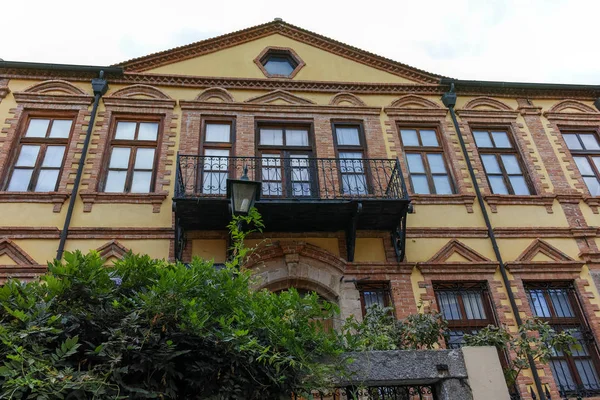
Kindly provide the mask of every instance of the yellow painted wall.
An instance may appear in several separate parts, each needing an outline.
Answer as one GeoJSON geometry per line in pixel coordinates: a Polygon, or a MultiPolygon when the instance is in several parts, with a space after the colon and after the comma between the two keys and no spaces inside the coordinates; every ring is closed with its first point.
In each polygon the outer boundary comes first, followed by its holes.
{"type": "Polygon", "coordinates": [[[227,248],[225,240],[217,239],[196,239],[192,241],[192,256],[201,258],[207,260],[214,260],[215,263],[225,263],[227,256],[227,248]]]}
{"type": "Polygon", "coordinates": [[[300,238],[294,237],[287,237],[289,238],[281,237],[271,239],[267,237],[269,235],[265,233],[266,239],[250,239],[245,241],[246,246],[250,247],[254,247],[258,245],[272,242],[281,241],[296,241],[309,243],[319,247],[339,257],[340,256],[339,249],[338,239],[336,238],[305,237],[300,238]]]}
{"type": "Polygon", "coordinates": [[[366,261],[378,261],[385,262],[386,258],[384,246],[383,239],[379,238],[356,238],[355,258],[355,262],[366,261]]]}
{"type": "Polygon", "coordinates": [[[191,59],[152,69],[147,72],[152,73],[203,76],[214,76],[256,78],[266,78],[253,61],[266,47],[272,46],[292,48],[306,64],[293,79],[298,80],[345,81],[354,82],[384,82],[405,83],[410,81],[392,74],[378,70],[283,36],[278,33],[230,48],[191,59]]]}

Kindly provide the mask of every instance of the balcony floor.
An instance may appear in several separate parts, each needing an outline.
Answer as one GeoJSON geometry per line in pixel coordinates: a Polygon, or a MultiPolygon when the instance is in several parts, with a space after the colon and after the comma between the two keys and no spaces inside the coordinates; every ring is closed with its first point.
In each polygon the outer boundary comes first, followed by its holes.
{"type": "MultiPolygon", "coordinates": [[[[306,232],[313,231],[331,232],[348,229],[358,207],[358,203],[362,203],[362,208],[358,216],[356,230],[383,230],[392,231],[397,227],[408,206],[409,201],[404,199],[396,199],[308,200],[304,199],[292,200],[260,200],[254,205],[262,215],[265,225],[265,231],[306,232]]],[[[174,199],[176,216],[179,220],[179,224],[186,230],[224,230],[231,219],[228,200],[221,198],[186,198],[182,199],[174,199]]]]}

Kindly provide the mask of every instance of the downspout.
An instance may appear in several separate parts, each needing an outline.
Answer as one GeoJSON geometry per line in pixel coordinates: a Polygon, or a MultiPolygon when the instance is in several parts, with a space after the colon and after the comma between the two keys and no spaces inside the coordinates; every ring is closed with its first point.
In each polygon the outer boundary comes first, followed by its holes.
{"type": "Polygon", "coordinates": [[[83,172],[88,149],[93,129],[98,106],[100,99],[108,90],[108,84],[104,77],[104,71],[100,70],[98,78],[94,78],[91,82],[94,95],[94,101],[85,139],[84,142],[80,158],[76,175],[71,194],[63,229],[62,228],[56,259],[61,260],[62,258],[75,203],[78,192],[81,179],[83,172]]]}
{"type": "MultiPolygon", "coordinates": [[[[457,96],[454,90],[454,84],[450,83],[450,91],[443,94],[442,99],[443,104],[449,109],[451,116],[460,144],[475,191],[478,202],[484,219],[495,256],[498,262],[503,282],[507,292],[511,309],[514,315],[517,326],[521,327],[523,323],[510,284],[506,270],[491,223],[477,180],[471,161],[469,157],[465,142],[457,120],[454,108],[456,102],[457,96]]],[[[546,398],[534,360],[532,356],[528,354],[528,360],[535,384],[540,400],[546,400],[546,398]]]]}

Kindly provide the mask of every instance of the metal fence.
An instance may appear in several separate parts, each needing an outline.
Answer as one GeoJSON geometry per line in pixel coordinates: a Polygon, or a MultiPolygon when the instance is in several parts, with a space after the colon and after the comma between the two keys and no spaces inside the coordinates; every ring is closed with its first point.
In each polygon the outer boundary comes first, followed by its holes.
{"type": "Polygon", "coordinates": [[[322,391],[316,390],[311,392],[310,395],[293,395],[293,400],[306,400],[310,399],[321,400],[436,400],[435,391],[433,385],[400,385],[396,386],[373,386],[362,388],[351,387],[337,388],[327,391],[322,391]]]}
{"type": "Polygon", "coordinates": [[[320,199],[324,200],[347,199],[401,199],[408,198],[403,176],[397,159],[316,158],[312,158],[290,155],[290,157],[234,157],[183,155],[179,154],[177,161],[177,184],[175,194],[175,198],[189,198],[208,197],[221,198],[226,196],[227,188],[227,179],[239,179],[247,167],[249,179],[262,181],[261,200],[294,199],[320,199]]]}

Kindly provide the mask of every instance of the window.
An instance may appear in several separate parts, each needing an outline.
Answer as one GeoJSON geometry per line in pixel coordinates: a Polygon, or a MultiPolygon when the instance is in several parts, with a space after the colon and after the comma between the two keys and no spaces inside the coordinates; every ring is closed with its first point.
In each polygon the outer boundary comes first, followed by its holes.
{"type": "Polygon", "coordinates": [[[267,77],[276,78],[291,78],[304,66],[304,62],[300,58],[293,49],[285,48],[271,48],[264,49],[254,61],[267,77]]]}
{"type": "Polygon", "coordinates": [[[497,130],[474,130],[473,133],[477,147],[479,151],[484,168],[492,193],[496,194],[529,195],[532,193],[530,185],[522,169],[517,152],[507,131],[497,130]]]}
{"type": "Polygon", "coordinates": [[[233,120],[212,120],[210,121],[205,121],[203,127],[203,149],[204,161],[202,171],[199,177],[202,181],[199,186],[204,194],[222,195],[226,194],[227,184],[227,180],[229,173],[229,158],[231,154],[233,139],[233,120]]]}
{"type": "Polygon", "coordinates": [[[475,334],[481,329],[489,325],[495,325],[495,320],[491,310],[491,306],[488,293],[487,285],[483,282],[465,282],[463,283],[434,283],[433,286],[439,310],[448,322],[448,336],[446,342],[447,348],[460,348],[464,343],[464,334],[475,334]]]}
{"type": "Polygon", "coordinates": [[[563,133],[563,137],[586,184],[592,196],[600,196],[600,145],[596,134],[592,132],[570,132],[568,133],[563,133]]]}
{"type": "Polygon", "coordinates": [[[448,171],[442,148],[440,139],[436,131],[432,129],[400,129],[402,145],[405,153],[413,192],[417,194],[451,194],[455,192],[453,184],[448,171]]]}
{"type": "Polygon", "coordinates": [[[571,355],[555,350],[550,361],[550,366],[560,391],[564,393],[600,393],[600,380],[598,374],[598,353],[593,336],[586,324],[574,289],[571,283],[555,282],[545,282],[541,283],[526,283],[526,293],[534,316],[550,324],[557,331],[570,330],[578,340],[579,346],[571,348],[571,355]]]}
{"type": "Polygon", "coordinates": [[[138,121],[120,120],[116,122],[111,143],[106,178],[104,184],[104,192],[119,193],[148,193],[153,191],[155,167],[157,156],[157,147],[159,131],[159,121],[138,121]]]}
{"type": "Polygon", "coordinates": [[[310,140],[310,126],[302,124],[292,124],[288,125],[276,124],[265,124],[258,127],[258,147],[261,159],[262,196],[270,197],[310,197],[316,194],[315,172],[312,157],[312,146],[310,140]]]}
{"type": "Polygon", "coordinates": [[[391,294],[389,282],[362,282],[357,285],[360,294],[362,313],[364,317],[368,309],[374,306],[378,306],[382,308],[389,307],[391,306],[391,294]]]}
{"type": "Polygon", "coordinates": [[[365,195],[369,193],[367,182],[366,170],[364,164],[364,142],[362,126],[357,124],[334,124],[333,127],[335,144],[339,160],[339,165],[342,193],[353,195],[365,195]]]}
{"type": "Polygon", "coordinates": [[[12,170],[6,186],[6,191],[17,192],[52,192],[57,190],[58,182],[65,156],[65,152],[73,125],[72,119],[62,118],[37,118],[33,117],[28,119],[24,133],[20,140],[12,170]]]}

